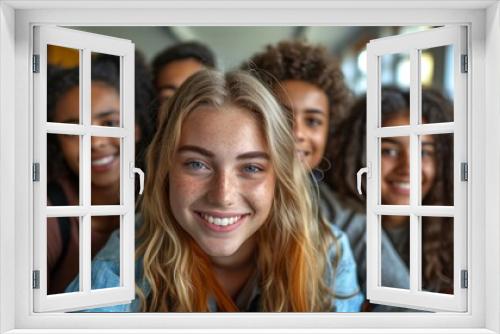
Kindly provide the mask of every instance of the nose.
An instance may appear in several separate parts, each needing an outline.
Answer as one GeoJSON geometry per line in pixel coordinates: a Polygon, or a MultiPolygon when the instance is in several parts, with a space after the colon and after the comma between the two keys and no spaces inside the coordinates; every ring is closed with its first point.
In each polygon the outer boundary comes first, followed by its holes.
{"type": "Polygon", "coordinates": [[[208,194],[208,199],[209,203],[217,207],[223,208],[230,207],[235,203],[238,185],[237,182],[230,172],[226,171],[220,171],[215,174],[210,184],[210,188],[208,194]]]}
{"type": "Polygon", "coordinates": [[[107,145],[108,145],[109,139],[110,138],[94,136],[91,139],[91,149],[94,150],[98,150],[107,145]]]}
{"type": "Polygon", "coordinates": [[[410,171],[410,159],[408,150],[403,150],[400,154],[398,159],[397,170],[399,174],[405,175],[409,175],[410,171]]]}
{"type": "Polygon", "coordinates": [[[295,139],[297,142],[301,142],[304,141],[305,138],[304,133],[304,126],[303,122],[300,121],[300,119],[294,118],[293,123],[293,131],[295,139]]]}

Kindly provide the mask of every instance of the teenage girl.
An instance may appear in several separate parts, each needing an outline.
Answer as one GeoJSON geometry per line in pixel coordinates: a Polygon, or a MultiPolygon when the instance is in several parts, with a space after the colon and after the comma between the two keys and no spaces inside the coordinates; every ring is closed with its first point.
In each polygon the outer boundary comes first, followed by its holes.
{"type": "MultiPolygon", "coordinates": [[[[225,75],[209,70],[203,70],[189,78],[163,107],[164,116],[147,154],[148,173],[142,204],[142,215],[136,250],[136,277],[138,297],[130,304],[101,308],[96,311],[202,312],[213,311],[262,311],[266,312],[359,311],[362,300],[356,278],[356,269],[347,238],[336,228],[331,226],[318,216],[313,203],[310,179],[297,157],[289,121],[271,93],[258,80],[243,72],[232,72],[225,75]]],[[[115,286],[119,279],[119,255],[116,251],[119,238],[115,232],[106,246],[93,262],[92,288],[115,286]]],[[[75,280],[68,290],[76,290],[79,284],[75,280]]]]}
{"type": "MultiPolygon", "coordinates": [[[[363,206],[365,199],[357,193],[355,181],[356,172],[366,164],[366,98],[361,98],[354,106],[350,115],[343,121],[336,134],[334,159],[336,163],[332,173],[336,191],[342,197],[363,206]]],[[[422,205],[453,205],[453,137],[449,134],[442,135],[421,135],[421,181],[422,205]]],[[[424,218],[422,231],[423,245],[423,288],[428,291],[452,293],[453,285],[453,225],[448,218],[424,218]]],[[[382,286],[409,289],[408,271],[409,265],[409,218],[402,216],[384,216],[382,223],[382,286]]],[[[381,196],[382,204],[393,205],[409,205],[409,137],[392,137],[381,140],[381,196]]],[[[409,124],[409,93],[396,88],[383,88],[381,98],[382,126],[397,126],[409,124]]],[[[366,273],[366,240],[363,236],[366,231],[366,218],[353,210],[338,220],[339,226],[349,235],[354,252],[357,259],[360,281],[364,282],[366,273]]],[[[422,117],[424,123],[448,122],[452,120],[452,106],[442,94],[433,90],[422,89],[422,117]]],[[[373,310],[389,310],[381,306],[376,306],[373,310]]]]}
{"type": "MultiPolygon", "coordinates": [[[[49,135],[47,140],[48,154],[48,205],[79,205],[79,167],[80,141],[78,136],[62,135],[49,135]]],[[[79,225],[78,219],[73,217],[49,218],[47,227],[48,243],[47,255],[48,275],[48,294],[62,293],[66,287],[78,274],[79,235],[78,231],[79,225]]],[[[103,137],[93,137],[91,141],[91,187],[92,205],[112,205],[119,204],[120,188],[120,139],[103,137]]],[[[91,115],[92,125],[120,127],[119,66],[112,58],[104,56],[93,59],[91,73],[91,115]]],[[[79,123],[79,68],[65,69],[50,67],[48,78],[48,93],[47,118],[48,122],[67,123],[79,123]]],[[[136,65],[136,109],[136,134],[138,165],[140,166],[147,141],[150,136],[152,125],[147,118],[148,106],[153,97],[153,93],[149,77],[144,78],[148,73],[144,64],[138,61],[136,65]]],[[[91,249],[92,257],[103,247],[112,231],[119,226],[119,218],[114,216],[92,216],[91,249]]]]}
{"type": "Polygon", "coordinates": [[[338,202],[330,186],[325,182],[324,173],[331,168],[331,164],[337,163],[332,160],[333,147],[331,138],[340,120],[345,114],[350,104],[351,96],[337,61],[330,55],[324,47],[310,44],[302,41],[283,41],[275,45],[269,45],[264,52],[255,55],[242,67],[248,70],[271,88],[293,121],[293,131],[296,145],[295,152],[311,172],[314,179],[319,185],[320,208],[326,219],[332,223],[335,219],[338,202]]]}

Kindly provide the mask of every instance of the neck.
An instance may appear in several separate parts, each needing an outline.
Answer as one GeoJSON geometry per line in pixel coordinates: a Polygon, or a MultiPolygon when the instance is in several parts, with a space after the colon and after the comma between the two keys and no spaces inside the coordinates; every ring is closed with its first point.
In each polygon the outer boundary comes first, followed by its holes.
{"type": "Polygon", "coordinates": [[[255,238],[249,238],[239,249],[236,253],[228,257],[212,257],[211,259],[215,276],[220,285],[225,291],[234,300],[256,268],[256,258],[255,254],[256,250],[256,242],[255,238]]]}

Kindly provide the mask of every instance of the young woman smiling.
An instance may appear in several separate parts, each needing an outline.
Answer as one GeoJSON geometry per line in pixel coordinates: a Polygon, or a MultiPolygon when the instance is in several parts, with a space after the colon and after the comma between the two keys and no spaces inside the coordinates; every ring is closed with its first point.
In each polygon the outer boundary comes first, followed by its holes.
{"type": "MultiPolygon", "coordinates": [[[[366,273],[366,241],[364,237],[366,230],[366,219],[364,215],[364,198],[357,193],[355,179],[356,171],[366,165],[366,100],[362,97],[354,106],[350,114],[342,123],[335,137],[336,150],[334,156],[336,163],[333,173],[337,192],[354,204],[352,210],[341,217],[337,224],[349,235],[357,261],[360,282],[363,287],[366,273]]],[[[430,217],[422,217],[422,248],[423,288],[430,291],[445,293],[450,293],[453,288],[453,225],[448,218],[430,217]]],[[[444,135],[424,135],[420,136],[421,146],[421,205],[453,205],[453,135],[444,135]]],[[[388,137],[381,140],[380,182],[381,203],[388,205],[409,205],[410,167],[410,146],[408,137],[388,137]]],[[[382,286],[409,289],[409,216],[388,216],[382,218],[382,286]]],[[[409,93],[396,88],[383,88],[381,97],[382,127],[409,125],[409,93]]],[[[451,122],[453,112],[451,104],[440,92],[423,88],[422,93],[422,122],[427,123],[451,122]]],[[[378,305],[372,309],[378,311],[392,311],[396,309],[378,305]]]]}
{"type": "MultiPolygon", "coordinates": [[[[147,154],[148,173],[143,200],[137,251],[136,274],[138,296],[131,304],[102,308],[96,311],[202,312],[211,311],[263,311],[268,312],[359,311],[362,300],[357,282],[355,264],[346,236],[319,218],[309,194],[313,192],[306,172],[294,153],[294,142],[289,123],[277,102],[261,83],[244,72],[232,72],[225,75],[209,70],[203,70],[189,78],[163,107],[164,116],[147,154]]],[[[93,263],[93,288],[114,286],[119,279],[119,254],[115,251],[119,239],[115,233],[93,263]]],[[[78,288],[77,282],[73,282],[70,291],[78,288]]]]}
{"type": "MultiPolygon", "coordinates": [[[[80,143],[80,136],[58,135],[52,134],[47,137],[48,159],[48,197],[49,205],[79,205],[80,143]]],[[[61,293],[78,273],[79,234],[79,220],[74,217],[49,219],[47,227],[48,232],[48,290],[50,294],[61,293]]],[[[118,204],[120,200],[120,140],[116,138],[100,137],[91,137],[91,205],[111,205],[118,204]]],[[[100,56],[92,60],[91,80],[91,125],[116,127],[120,126],[119,65],[113,57],[100,56]]],[[[48,88],[47,121],[52,122],[74,124],[80,124],[79,68],[64,69],[50,66],[48,78],[48,88]]],[[[147,108],[153,97],[152,88],[145,65],[137,61],[136,99],[137,137],[137,155],[140,165],[144,147],[150,136],[151,127],[146,119],[147,108]]],[[[120,222],[118,216],[93,216],[92,221],[92,240],[91,249],[93,257],[104,246],[112,231],[118,227],[120,222]]]]}

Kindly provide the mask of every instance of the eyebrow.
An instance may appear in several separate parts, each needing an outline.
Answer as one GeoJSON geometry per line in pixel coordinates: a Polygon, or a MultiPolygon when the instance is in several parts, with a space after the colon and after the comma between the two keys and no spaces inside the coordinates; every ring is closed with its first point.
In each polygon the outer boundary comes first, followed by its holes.
{"type": "Polygon", "coordinates": [[[118,114],[119,114],[119,110],[113,110],[115,109],[111,110],[105,111],[94,116],[92,116],[99,119],[104,118],[111,115],[118,114]]]}
{"type": "Polygon", "coordinates": [[[388,143],[398,145],[402,144],[402,143],[394,139],[390,138],[382,138],[382,142],[390,142],[388,143]]]}
{"type": "MultiPolygon", "coordinates": [[[[214,153],[198,146],[192,145],[184,145],[178,149],[178,153],[189,152],[194,152],[200,154],[209,158],[211,158],[216,157],[214,153]]],[[[260,151],[251,151],[238,155],[236,158],[239,160],[253,159],[258,158],[267,160],[271,160],[268,154],[264,152],[260,151]]]]}
{"type": "Polygon", "coordinates": [[[311,109],[307,109],[304,111],[308,114],[318,114],[323,115],[327,114],[323,110],[314,108],[309,108],[311,109]]]}

